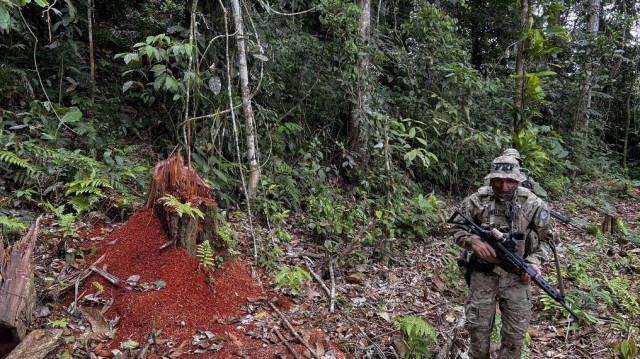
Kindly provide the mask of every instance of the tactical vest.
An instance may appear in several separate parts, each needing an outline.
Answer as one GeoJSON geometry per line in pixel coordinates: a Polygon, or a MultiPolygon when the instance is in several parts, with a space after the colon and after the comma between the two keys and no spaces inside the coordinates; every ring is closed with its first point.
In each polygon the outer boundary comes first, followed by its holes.
{"type": "Polygon", "coordinates": [[[516,195],[514,199],[507,203],[499,201],[494,201],[493,190],[489,187],[481,187],[478,192],[478,199],[480,206],[480,210],[476,219],[485,230],[495,228],[512,238],[516,238],[517,247],[513,251],[524,258],[537,246],[537,236],[530,228],[530,222],[531,216],[527,216],[523,211],[523,207],[532,194],[530,190],[522,187],[518,187],[516,195]],[[531,238],[533,234],[536,238],[531,238]]]}

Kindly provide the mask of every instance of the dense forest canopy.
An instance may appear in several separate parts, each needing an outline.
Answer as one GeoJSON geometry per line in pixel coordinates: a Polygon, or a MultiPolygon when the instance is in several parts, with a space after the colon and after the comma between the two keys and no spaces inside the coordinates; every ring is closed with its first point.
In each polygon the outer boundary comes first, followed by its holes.
{"type": "Polygon", "coordinates": [[[186,148],[189,160],[217,190],[220,206],[239,205],[249,198],[262,216],[269,217],[286,210],[313,209],[321,200],[338,207],[352,195],[355,199],[338,216],[362,216],[384,210],[391,223],[407,221],[397,210],[406,206],[424,211],[416,201],[421,194],[462,195],[481,182],[490,160],[506,148],[518,148],[531,175],[558,198],[574,184],[602,177],[630,188],[637,186],[639,157],[638,4],[633,1],[428,1],[356,3],[333,0],[286,3],[195,1],[187,4],[171,2],[58,2],[5,0],[0,5],[2,142],[0,161],[5,208],[47,207],[73,217],[91,211],[114,191],[130,202],[143,196],[151,162],[179,148],[186,148]]]}
{"type": "MultiPolygon", "coordinates": [[[[246,209],[258,220],[275,225],[271,240],[256,241],[256,260],[269,271],[276,267],[281,244],[291,237],[277,225],[290,216],[307,226],[322,247],[343,260],[358,246],[372,247],[377,260],[385,261],[398,238],[409,244],[442,230],[444,201],[463,197],[482,184],[492,159],[508,148],[516,148],[524,161],[524,169],[546,189],[551,200],[562,200],[581,187],[593,190],[604,185],[632,193],[640,184],[640,3],[634,0],[408,0],[386,1],[357,0],[245,1],[95,1],[0,0],[0,222],[4,233],[17,233],[44,211],[51,213],[65,234],[73,234],[90,213],[102,212],[115,219],[143,200],[154,163],[179,150],[216,191],[216,201],[222,209],[246,209]]],[[[610,199],[594,190],[589,203],[610,212],[610,199]]],[[[636,300],[624,308],[640,315],[636,300]]]]}

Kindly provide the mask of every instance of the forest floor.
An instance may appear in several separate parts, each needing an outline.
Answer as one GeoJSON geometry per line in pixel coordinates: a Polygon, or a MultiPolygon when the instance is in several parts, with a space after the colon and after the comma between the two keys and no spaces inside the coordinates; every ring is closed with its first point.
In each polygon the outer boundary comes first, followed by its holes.
{"type": "MultiPolygon", "coordinates": [[[[314,279],[303,282],[300,293],[293,295],[290,290],[275,288],[274,279],[252,262],[255,242],[273,240],[272,229],[248,222],[242,213],[228,213],[227,217],[235,236],[237,253],[219,252],[218,267],[208,269],[182,249],[171,246],[162,248],[168,240],[154,211],[141,209],[123,222],[99,222],[73,236],[62,237],[52,219],[45,220],[35,255],[38,296],[34,327],[63,327],[66,333],[47,358],[99,358],[103,357],[150,358],[404,358],[407,348],[401,333],[394,325],[394,318],[418,317],[430,324],[437,334],[438,343],[429,343],[428,348],[435,356],[444,344],[451,343],[451,358],[465,358],[468,341],[463,325],[466,285],[457,269],[454,245],[443,229],[432,237],[413,243],[390,243],[393,249],[385,266],[375,260],[374,248],[358,248],[367,260],[336,264],[306,228],[292,217],[282,228],[291,235],[291,240],[280,244],[280,265],[314,271],[314,279]],[[74,273],[86,273],[86,279],[75,288],[60,290],[64,278],[74,273]]],[[[527,351],[528,358],[614,358],[610,344],[619,339],[619,334],[598,329],[604,323],[610,323],[610,314],[604,305],[589,312],[597,319],[594,325],[575,326],[557,308],[544,310],[543,292],[533,287],[534,310],[528,331],[531,338],[527,351]]],[[[576,223],[599,226],[607,214],[577,197],[549,203],[553,209],[573,218],[576,223]]],[[[607,213],[624,221],[627,231],[640,232],[640,196],[637,189],[615,198],[607,213]]],[[[567,247],[577,247],[588,252],[595,243],[593,236],[555,221],[559,240],[558,253],[563,267],[572,261],[567,247]]],[[[612,237],[602,262],[625,256],[638,256],[638,244],[620,244],[612,237]]],[[[626,272],[637,293],[638,267],[626,272]]],[[[556,286],[555,274],[545,271],[545,278],[556,286]]],[[[565,279],[567,291],[578,284],[565,279]]]]}

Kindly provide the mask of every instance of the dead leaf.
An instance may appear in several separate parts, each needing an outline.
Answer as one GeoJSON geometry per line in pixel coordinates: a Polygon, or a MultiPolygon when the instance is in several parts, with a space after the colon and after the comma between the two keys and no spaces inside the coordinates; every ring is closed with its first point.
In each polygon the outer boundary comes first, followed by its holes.
{"type": "Polygon", "coordinates": [[[378,312],[377,315],[379,316],[389,323],[391,323],[392,322],[390,314],[387,312],[378,312]]]}
{"type": "Polygon", "coordinates": [[[244,346],[243,345],[242,341],[239,340],[238,337],[231,333],[226,332],[231,340],[235,346],[240,347],[244,346]]]}
{"type": "Polygon", "coordinates": [[[406,355],[409,349],[405,342],[401,338],[397,338],[393,340],[393,345],[400,358],[404,358],[406,355]]]}
{"type": "Polygon", "coordinates": [[[267,297],[265,296],[255,296],[251,297],[247,297],[247,301],[250,303],[262,302],[267,301],[267,297]]]}
{"type": "Polygon", "coordinates": [[[109,325],[99,310],[93,307],[86,307],[80,306],[79,310],[85,320],[87,320],[90,324],[93,332],[105,332],[111,329],[109,325]]]}
{"type": "Polygon", "coordinates": [[[316,338],[315,343],[315,351],[318,356],[323,356],[325,353],[325,349],[320,339],[318,338],[316,338]]]}
{"type": "Polygon", "coordinates": [[[365,277],[365,274],[360,272],[356,273],[354,273],[349,275],[345,277],[345,279],[347,282],[357,284],[362,283],[365,277]]]}
{"type": "Polygon", "coordinates": [[[177,347],[175,351],[174,351],[167,356],[170,358],[177,358],[184,354],[187,350],[187,345],[188,341],[185,340],[177,347]]]}
{"type": "Polygon", "coordinates": [[[440,277],[438,271],[436,270],[434,270],[433,274],[433,278],[432,278],[434,283],[438,289],[440,291],[444,291],[446,288],[446,286],[440,277]]]}

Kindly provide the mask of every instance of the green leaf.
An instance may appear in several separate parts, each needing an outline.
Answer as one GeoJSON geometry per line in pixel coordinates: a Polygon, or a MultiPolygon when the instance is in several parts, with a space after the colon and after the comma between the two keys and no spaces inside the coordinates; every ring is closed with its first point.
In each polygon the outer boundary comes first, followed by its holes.
{"type": "Polygon", "coordinates": [[[124,60],[125,64],[129,65],[129,63],[133,61],[137,62],[139,61],[139,57],[137,53],[129,53],[125,55],[124,60]]]}
{"type": "Polygon", "coordinates": [[[621,353],[624,356],[622,357],[627,357],[629,353],[629,344],[627,340],[623,340],[625,341],[622,341],[620,349],[621,353]]]}
{"type": "Polygon", "coordinates": [[[554,12],[554,11],[558,11],[567,9],[568,8],[564,5],[559,3],[553,3],[555,4],[551,4],[549,8],[549,11],[554,12]]]}
{"type": "Polygon", "coordinates": [[[564,35],[566,34],[566,30],[564,27],[560,26],[551,26],[546,29],[546,33],[550,35],[564,35]]]}
{"type": "Polygon", "coordinates": [[[265,62],[269,61],[267,60],[269,59],[265,56],[258,54],[253,54],[253,58],[254,57],[259,60],[265,62]]]}
{"type": "Polygon", "coordinates": [[[216,95],[217,95],[220,93],[221,89],[221,82],[220,78],[216,76],[209,79],[208,85],[210,90],[216,95]]]}
{"type": "Polygon", "coordinates": [[[535,75],[539,77],[548,76],[556,75],[556,72],[552,71],[543,71],[535,74],[535,75]]]}
{"type": "Polygon", "coordinates": [[[9,13],[5,8],[4,3],[3,3],[1,4],[0,5],[0,30],[4,30],[8,28],[9,26],[10,20],[11,18],[9,13]]]}
{"type": "Polygon", "coordinates": [[[42,7],[48,7],[50,5],[48,1],[44,0],[35,0],[35,3],[42,7]]]}
{"type": "Polygon", "coordinates": [[[122,90],[123,94],[124,93],[130,89],[131,87],[135,82],[136,81],[128,81],[123,85],[122,90]]]}
{"type": "Polygon", "coordinates": [[[82,112],[80,110],[76,109],[72,109],[72,110],[68,112],[62,117],[61,121],[64,123],[74,123],[78,121],[82,116],[82,112]]]}
{"type": "Polygon", "coordinates": [[[139,345],[139,343],[130,339],[126,341],[121,343],[121,347],[124,349],[134,349],[138,347],[139,345]]]}

